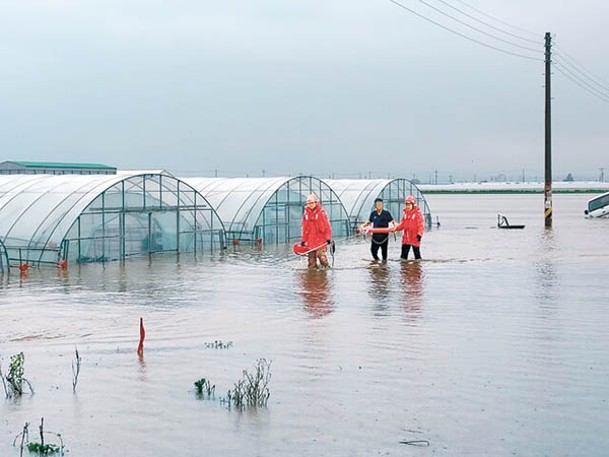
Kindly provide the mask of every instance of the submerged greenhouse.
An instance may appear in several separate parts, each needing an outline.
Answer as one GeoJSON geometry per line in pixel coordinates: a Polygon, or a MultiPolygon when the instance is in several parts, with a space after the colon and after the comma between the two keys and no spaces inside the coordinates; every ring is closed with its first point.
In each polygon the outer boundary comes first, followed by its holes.
{"type": "Polygon", "coordinates": [[[331,223],[334,238],[346,237],[352,232],[345,208],[336,194],[323,180],[309,176],[298,176],[296,177],[264,178],[184,178],[190,184],[206,198],[216,210],[226,228],[229,239],[236,243],[242,242],[251,243],[279,244],[300,239],[303,210],[307,195],[313,192],[318,195],[331,223]]]}
{"type": "Polygon", "coordinates": [[[81,262],[120,260],[132,255],[169,251],[202,254],[221,250],[226,247],[226,236],[222,222],[207,200],[188,184],[165,172],[121,172],[115,175],[20,175],[0,176],[0,238],[12,263],[24,264],[53,263],[63,260],[81,262]]]}
{"type": "Polygon", "coordinates": [[[413,195],[424,216],[427,227],[431,227],[431,215],[429,207],[422,193],[416,185],[407,179],[397,178],[395,179],[329,179],[325,181],[336,193],[344,205],[348,212],[352,229],[356,228],[367,220],[374,209],[374,199],[379,198],[383,199],[385,208],[399,221],[404,207],[404,200],[406,196],[413,195]]]}
{"type": "Polygon", "coordinates": [[[5,247],[1,240],[0,243],[0,274],[5,272],[8,271],[9,267],[9,261],[7,252],[5,247]]]}

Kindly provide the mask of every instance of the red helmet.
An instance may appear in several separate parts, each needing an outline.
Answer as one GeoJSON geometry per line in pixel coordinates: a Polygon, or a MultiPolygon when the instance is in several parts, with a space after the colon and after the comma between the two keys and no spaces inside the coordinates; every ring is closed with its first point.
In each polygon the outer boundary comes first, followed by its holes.
{"type": "Polygon", "coordinates": [[[405,198],[405,202],[406,204],[410,203],[414,205],[416,204],[416,200],[414,196],[410,195],[405,198]]]}

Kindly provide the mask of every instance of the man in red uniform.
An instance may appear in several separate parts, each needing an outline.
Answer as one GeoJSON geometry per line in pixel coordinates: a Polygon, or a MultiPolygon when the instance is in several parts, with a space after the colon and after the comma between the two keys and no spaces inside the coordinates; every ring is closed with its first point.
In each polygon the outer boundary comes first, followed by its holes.
{"type": "Polygon", "coordinates": [[[424,231],[424,219],[419,208],[416,204],[416,199],[410,194],[405,200],[405,206],[402,219],[399,225],[393,231],[398,231],[403,230],[402,244],[401,259],[407,260],[411,245],[416,259],[421,259],[420,250],[421,241],[424,231]]]}
{"type": "Polygon", "coordinates": [[[332,236],[332,231],[327,214],[321,206],[318,197],[314,194],[310,194],[307,199],[302,221],[302,240],[301,245],[309,247],[311,249],[315,249],[308,253],[308,268],[316,268],[318,259],[321,266],[326,267],[330,266],[326,255],[327,247],[331,242],[332,236]]]}

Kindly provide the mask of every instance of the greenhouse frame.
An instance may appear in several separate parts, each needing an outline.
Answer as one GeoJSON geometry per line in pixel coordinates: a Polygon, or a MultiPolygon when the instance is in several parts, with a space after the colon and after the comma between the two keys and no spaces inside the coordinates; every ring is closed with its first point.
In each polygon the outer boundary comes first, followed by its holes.
{"type": "Polygon", "coordinates": [[[330,220],[334,238],[348,237],[351,232],[347,211],[338,197],[328,184],[318,178],[310,176],[263,178],[184,178],[184,180],[202,194],[215,208],[226,228],[228,237],[235,245],[242,242],[254,244],[279,244],[301,239],[301,226],[304,207],[307,195],[311,193],[317,194],[330,220]]]}
{"type": "Polygon", "coordinates": [[[70,262],[103,262],[113,260],[123,260],[132,255],[166,252],[205,254],[220,251],[226,247],[226,235],[222,222],[207,200],[188,184],[163,171],[145,172],[120,172],[115,175],[14,175],[0,176],[0,239],[6,248],[7,256],[11,263],[27,264],[54,263],[63,260],[70,262]]]}
{"type": "Polygon", "coordinates": [[[345,206],[349,215],[351,226],[353,230],[368,220],[371,213],[374,209],[374,199],[379,198],[383,199],[385,209],[389,211],[397,222],[401,219],[404,206],[404,200],[406,196],[413,195],[424,216],[427,228],[431,227],[432,222],[430,209],[420,189],[412,181],[402,178],[389,179],[330,179],[324,180],[336,193],[345,206]]]}
{"type": "Polygon", "coordinates": [[[2,241],[0,241],[0,274],[4,273],[9,271],[9,267],[10,268],[8,255],[5,247],[2,241]]]}

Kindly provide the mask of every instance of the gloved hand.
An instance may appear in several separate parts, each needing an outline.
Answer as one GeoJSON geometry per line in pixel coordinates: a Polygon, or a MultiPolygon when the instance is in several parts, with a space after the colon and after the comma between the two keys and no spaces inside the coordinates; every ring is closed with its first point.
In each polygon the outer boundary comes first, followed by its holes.
{"type": "Polygon", "coordinates": [[[329,239],[327,240],[326,241],[327,245],[329,245],[333,242],[329,239]]]}
{"type": "Polygon", "coordinates": [[[419,243],[421,241],[422,237],[420,234],[418,234],[417,233],[416,238],[419,243]]]}
{"type": "Polygon", "coordinates": [[[304,247],[305,245],[306,247],[306,242],[305,241],[301,241],[300,245],[304,247]]]}

